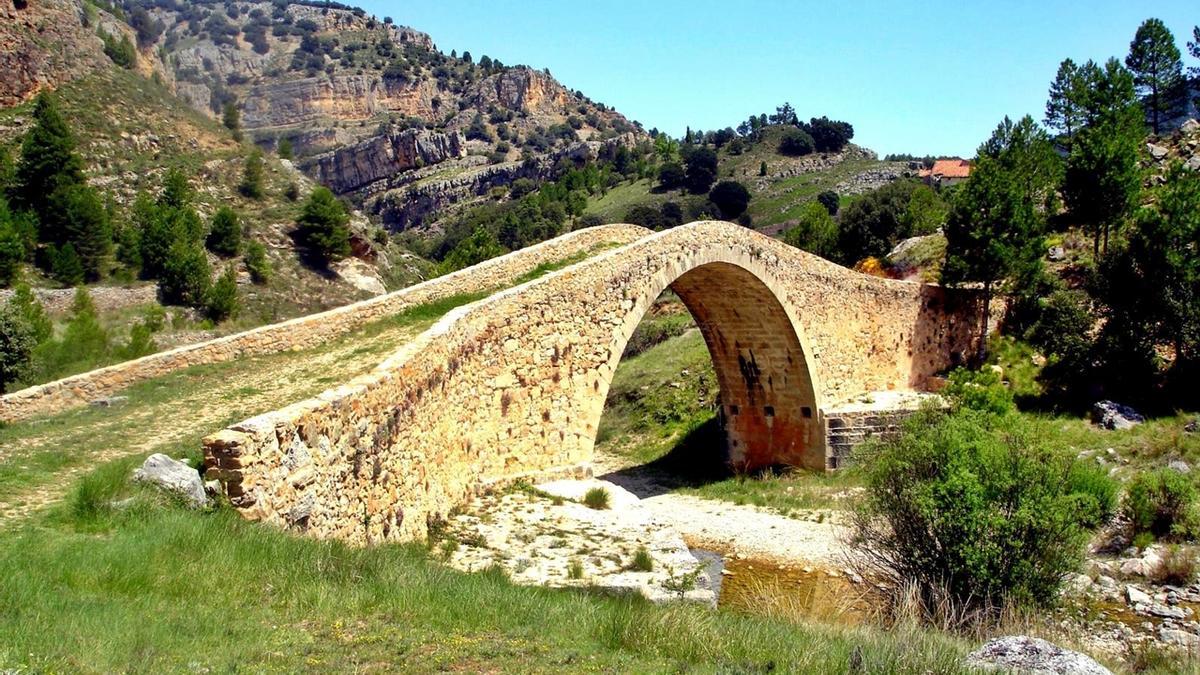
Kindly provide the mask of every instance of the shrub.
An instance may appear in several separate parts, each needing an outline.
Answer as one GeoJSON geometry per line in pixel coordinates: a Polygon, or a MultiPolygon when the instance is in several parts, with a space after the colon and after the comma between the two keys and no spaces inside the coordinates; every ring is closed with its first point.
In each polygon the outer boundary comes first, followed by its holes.
{"type": "Polygon", "coordinates": [[[277,154],[279,158],[289,160],[293,159],[294,153],[293,143],[290,139],[285,137],[280,139],[277,144],[277,154]]]}
{"type": "Polygon", "coordinates": [[[653,559],[648,550],[643,545],[637,550],[633,559],[629,567],[630,570],[640,572],[649,572],[653,570],[653,559]]]}
{"type": "Polygon", "coordinates": [[[786,231],[782,238],[785,243],[828,259],[836,257],[838,231],[837,224],[824,206],[815,202],[809,202],[802,207],[796,226],[786,231]]]}
{"type": "Polygon", "coordinates": [[[717,176],[718,164],[716,153],[709,148],[699,148],[688,153],[685,159],[685,185],[694,194],[703,194],[709,191],[717,176]]]}
{"type": "Polygon", "coordinates": [[[709,198],[716,206],[722,217],[728,220],[735,219],[746,211],[751,197],[749,192],[744,185],[735,181],[723,181],[716,184],[709,194],[709,198]]]}
{"type": "Polygon", "coordinates": [[[608,509],[610,505],[610,496],[607,490],[601,487],[595,487],[588,490],[584,496],[583,503],[590,508],[598,510],[608,509]]]}
{"type": "Polygon", "coordinates": [[[968,409],[995,415],[1004,415],[1015,411],[1015,405],[1012,393],[1001,381],[998,373],[990,370],[975,371],[959,368],[950,374],[947,385],[941,393],[950,403],[952,407],[959,409],[968,409]]]}
{"type": "Polygon", "coordinates": [[[1150,579],[1157,584],[1164,584],[1183,587],[1191,584],[1197,574],[1197,563],[1194,553],[1184,549],[1177,545],[1171,545],[1164,553],[1161,560],[1150,572],[1150,579]]]}
{"type": "Polygon", "coordinates": [[[666,162],[658,169],[658,176],[659,186],[665,190],[671,190],[680,188],[684,185],[686,178],[686,174],[682,165],[677,162],[666,162]]]}
{"type": "Polygon", "coordinates": [[[1017,414],[992,414],[993,398],[970,396],[968,403],[984,402],[983,411],[962,403],[948,412],[927,408],[913,417],[897,438],[865,444],[855,461],[864,468],[865,492],[852,511],[852,541],[861,573],[887,583],[896,593],[889,598],[898,605],[905,590],[916,594],[917,606],[927,618],[934,618],[937,608],[949,606],[952,614],[967,620],[994,619],[1000,609],[1011,604],[1051,605],[1057,598],[1064,575],[1079,565],[1089,536],[1088,528],[1096,523],[1112,490],[1102,475],[1090,474],[1082,481],[1074,458],[1045,446],[1017,414]]]}
{"type": "Polygon", "coordinates": [[[236,212],[227,206],[221,206],[214,215],[206,241],[207,248],[217,254],[224,256],[236,256],[240,252],[242,233],[242,227],[236,212]]]}
{"type": "Polygon", "coordinates": [[[21,264],[25,258],[25,244],[22,237],[13,224],[5,203],[2,196],[0,196],[0,287],[6,287],[16,281],[21,264]]]}
{"type": "Polygon", "coordinates": [[[792,156],[800,156],[811,154],[815,148],[815,144],[811,135],[800,129],[789,129],[782,137],[779,144],[778,149],[781,154],[792,156]]]}
{"type": "Polygon", "coordinates": [[[837,215],[840,207],[840,198],[838,194],[831,190],[821,192],[817,196],[817,202],[823,206],[831,216],[837,215]]]}
{"type": "Polygon", "coordinates": [[[1129,484],[1122,509],[1135,534],[1148,533],[1156,537],[1178,540],[1190,539],[1194,536],[1197,526],[1196,501],[1196,489],[1193,483],[1187,476],[1170,469],[1161,469],[1153,471],[1140,473],[1129,484]]]}
{"type": "Polygon", "coordinates": [[[0,307],[0,393],[4,392],[9,384],[23,378],[29,365],[35,344],[35,331],[33,326],[18,310],[11,301],[0,307]]]}
{"type": "Polygon", "coordinates": [[[300,191],[299,187],[295,182],[291,182],[285,189],[284,196],[287,200],[294,202],[298,200],[300,195],[300,191]]]}
{"type": "Polygon", "coordinates": [[[266,251],[263,244],[255,240],[252,240],[247,243],[244,261],[254,283],[263,284],[268,282],[272,272],[270,264],[266,257],[266,251]]]}
{"type": "Polygon", "coordinates": [[[206,307],[209,318],[215,322],[219,322],[232,318],[236,318],[240,308],[237,283],[236,270],[231,265],[218,279],[208,294],[206,307]]]}
{"type": "Polygon", "coordinates": [[[764,177],[768,175],[768,170],[767,165],[765,161],[761,161],[758,174],[760,177],[764,177]]]}

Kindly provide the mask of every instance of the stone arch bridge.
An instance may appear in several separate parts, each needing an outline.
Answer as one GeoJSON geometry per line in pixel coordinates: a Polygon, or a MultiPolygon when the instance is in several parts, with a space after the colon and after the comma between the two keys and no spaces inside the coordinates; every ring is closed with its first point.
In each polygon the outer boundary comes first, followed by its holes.
{"type": "Polygon", "coordinates": [[[978,335],[975,298],[933,286],[881,279],[854,272],[742,227],[722,222],[699,222],[650,235],[454,311],[371,372],[315,398],[239,423],[205,439],[206,465],[244,515],[313,534],[364,543],[425,536],[427,525],[489,483],[581,471],[588,465],[609,385],[625,346],[647,309],[667,287],[674,290],[696,319],[714,363],[721,390],[721,416],[733,464],[746,468],[785,463],[822,470],[838,466],[837,430],[855,416],[838,412],[866,392],[925,391],[937,375],[971,352],[978,335]]]}

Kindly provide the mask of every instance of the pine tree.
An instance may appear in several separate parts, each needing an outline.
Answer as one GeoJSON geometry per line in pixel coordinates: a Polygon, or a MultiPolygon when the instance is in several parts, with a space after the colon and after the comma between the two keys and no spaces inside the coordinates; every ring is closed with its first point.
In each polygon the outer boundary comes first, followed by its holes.
{"type": "Polygon", "coordinates": [[[1115,59],[1110,59],[1103,68],[1090,61],[1080,68],[1081,85],[1085,90],[1084,125],[1077,133],[1068,159],[1063,187],[1063,196],[1072,214],[1092,231],[1094,255],[1098,257],[1102,247],[1106,250],[1110,234],[1119,227],[1134,208],[1141,188],[1141,172],[1138,162],[1138,154],[1143,138],[1143,113],[1135,92],[1132,74],[1115,59]]]}
{"type": "Polygon", "coordinates": [[[73,245],[69,242],[58,249],[52,251],[51,271],[54,278],[66,286],[76,286],[82,284],[85,279],[85,271],[82,263],[73,245]]]}
{"type": "Polygon", "coordinates": [[[1027,278],[1040,263],[1043,247],[1044,214],[1038,208],[1047,193],[1054,189],[1055,177],[1051,162],[1055,155],[1047,135],[1027,116],[1014,124],[1007,118],[998,126],[991,138],[980,147],[971,175],[959,192],[945,229],[947,249],[941,280],[948,284],[979,283],[983,289],[978,357],[981,362],[986,355],[986,333],[991,301],[998,286],[1011,279],[1027,278]]]}
{"type": "Polygon", "coordinates": [[[294,155],[293,143],[287,138],[281,138],[277,145],[277,153],[280,159],[284,159],[291,160],[294,155]]]}
{"type": "Polygon", "coordinates": [[[13,223],[12,214],[8,208],[6,200],[0,194],[0,287],[8,287],[17,280],[21,264],[24,260],[26,251],[24,241],[13,223]]]}
{"type": "Polygon", "coordinates": [[[264,194],[264,171],[262,153],[256,149],[245,160],[242,182],[239,187],[240,192],[247,198],[257,200],[262,198],[264,194]]]}
{"type": "Polygon", "coordinates": [[[211,286],[211,270],[203,249],[197,244],[177,240],[169,248],[159,282],[159,289],[164,303],[200,308],[205,307],[208,293],[211,286]]]}
{"type": "Polygon", "coordinates": [[[236,317],[240,308],[237,283],[236,271],[232,265],[218,278],[208,295],[207,312],[209,317],[215,322],[219,322],[236,317]]]}
{"type": "Polygon", "coordinates": [[[172,208],[186,208],[190,206],[193,195],[193,191],[185,174],[177,169],[171,169],[166,174],[163,184],[163,190],[158,200],[160,206],[172,208]]]}
{"type": "Polygon", "coordinates": [[[32,328],[35,342],[40,343],[50,338],[53,332],[53,326],[43,306],[37,299],[29,285],[25,283],[19,283],[14,286],[12,298],[8,301],[14,309],[32,328]]]}
{"type": "Polygon", "coordinates": [[[242,138],[240,119],[240,113],[235,102],[231,101],[224,104],[222,119],[224,126],[231,131],[234,140],[241,142],[242,138]]]}
{"type": "Polygon", "coordinates": [[[236,212],[227,206],[221,206],[213,217],[206,243],[208,249],[219,255],[228,257],[238,255],[241,247],[242,227],[236,212]]]}
{"type": "Polygon", "coordinates": [[[26,374],[36,342],[32,328],[14,308],[11,301],[0,307],[0,393],[4,393],[9,385],[20,379],[26,374]]]}
{"type": "Polygon", "coordinates": [[[1079,68],[1071,58],[1061,62],[1055,78],[1051,85],[1045,113],[1045,123],[1048,127],[1060,131],[1066,138],[1068,142],[1080,126],[1083,117],[1079,68]]]}
{"type": "Polygon", "coordinates": [[[1140,25],[1130,46],[1130,52],[1125,61],[1126,65],[1134,75],[1134,82],[1145,101],[1151,115],[1154,134],[1160,133],[1164,115],[1170,115],[1178,106],[1185,82],[1182,73],[1181,55],[1173,35],[1161,20],[1151,17],[1140,25]]]}
{"type": "Polygon", "coordinates": [[[92,281],[100,279],[107,270],[112,250],[112,232],[108,214],[94,189],[84,183],[60,187],[52,194],[44,223],[51,225],[53,230],[59,234],[59,241],[71,246],[77,255],[87,280],[92,281]]]}
{"type": "Polygon", "coordinates": [[[45,210],[49,197],[58,187],[82,183],[84,179],[82,161],[75,151],[75,141],[58,108],[56,100],[44,91],[37,96],[33,115],[34,126],[23,140],[20,160],[16,169],[14,195],[17,199],[16,206],[40,214],[45,210]]]}
{"type": "Polygon", "coordinates": [[[349,255],[351,251],[348,226],[349,218],[344,207],[327,188],[318,187],[311,194],[298,221],[298,237],[302,243],[315,251],[324,262],[336,261],[349,255]]]}

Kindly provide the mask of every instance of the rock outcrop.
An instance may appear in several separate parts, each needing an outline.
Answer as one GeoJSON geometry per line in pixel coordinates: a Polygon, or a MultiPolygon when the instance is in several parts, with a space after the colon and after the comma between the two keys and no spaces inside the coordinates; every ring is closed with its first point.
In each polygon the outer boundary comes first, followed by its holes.
{"type": "Polygon", "coordinates": [[[1006,636],[990,640],[967,657],[964,665],[968,668],[986,671],[1015,672],[1042,675],[1111,675],[1111,671],[1087,655],[1066,649],[1042,639],[1025,636],[1006,636]]]}
{"type": "Polygon", "coordinates": [[[242,122],[248,129],[297,125],[325,120],[344,121],[361,121],[383,112],[432,119],[438,109],[436,80],[426,80],[410,83],[390,80],[375,73],[313,77],[265,82],[254,86],[247,92],[242,104],[242,122]]]}
{"type": "Polygon", "coordinates": [[[31,98],[43,88],[54,88],[63,82],[111,64],[103,52],[102,43],[93,30],[86,30],[82,28],[83,8],[70,0],[41,0],[17,9],[14,3],[4,1],[0,8],[0,107],[13,106],[31,98]]]}
{"type": "Polygon", "coordinates": [[[303,165],[309,174],[338,193],[346,193],[409,170],[442,163],[465,155],[466,141],[460,132],[441,133],[420,129],[399,130],[393,127],[385,134],[317,157],[303,165]]]}
{"type": "Polygon", "coordinates": [[[579,163],[593,160],[610,147],[635,143],[638,136],[627,134],[605,141],[586,141],[575,143],[560,151],[518,162],[509,162],[491,165],[458,167],[458,171],[448,175],[431,168],[426,174],[393,178],[384,190],[372,188],[363,209],[380,217],[387,228],[396,231],[425,227],[433,216],[444,217],[448,208],[488,193],[492,188],[507,186],[519,178],[539,180],[549,178],[555,166],[564,159],[579,163]]]}
{"type": "Polygon", "coordinates": [[[199,473],[185,463],[171,458],[164,454],[156,453],[149,456],[140,468],[136,469],[133,476],[135,481],[148,483],[180,495],[193,507],[200,508],[208,506],[209,500],[199,473]]]}

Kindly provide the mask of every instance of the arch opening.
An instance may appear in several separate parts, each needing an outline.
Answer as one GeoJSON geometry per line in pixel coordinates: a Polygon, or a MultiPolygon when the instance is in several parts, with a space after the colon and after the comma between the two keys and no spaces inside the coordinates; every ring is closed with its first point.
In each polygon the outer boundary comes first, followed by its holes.
{"type": "MultiPolygon", "coordinates": [[[[656,405],[713,406],[716,418],[704,425],[702,444],[720,446],[715,453],[734,471],[749,471],[784,465],[823,471],[826,467],[825,445],[815,384],[795,320],[763,279],[741,266],[725,262],[710,262],[690,269],[673,280],[662,298],[633,309],[639,326],[659,323],[672,306],[694,322],[695,330],[653,347],[639,356],[631,356],[625,348],[631,338],[639,349],[647,340],[631,329],[620,345],[622,365],[632,358],[654,361],[633,366],[651,372],[660,364],[681,357],[660,350],[676,348],[684,353],[682,363],[698,364],[702,368],[686,367],[677,375],[683,382],[636,382],[635,388],[674,387],[693,400],[679,401],[676,392],[668,392],[656,405]],[[696,347],[698,331],[709,363],[703,363],[696,347]],[[704,377],[716,380],[706,387],[704,377]]],[[[624,373],[617,374],[615,397],[638,397],[641,392],[631,390],[624,373]]],[[[606,446],[612,425],[602,416],[599,445],[606,446]]],[[[603,410],[626,403],[606,396],[603,410]]],[[[690,416],[690,420],[706,419],[703,413],[690,416]]],[[[656,418],[656,411],[644,411],[656,418]]],[[[676,439],[686,445],[689,439],[676,439]]]]}

